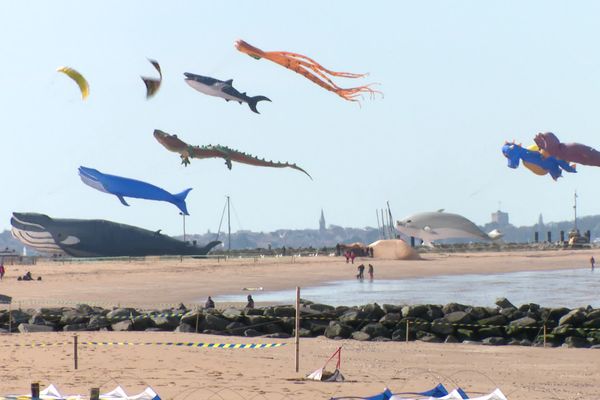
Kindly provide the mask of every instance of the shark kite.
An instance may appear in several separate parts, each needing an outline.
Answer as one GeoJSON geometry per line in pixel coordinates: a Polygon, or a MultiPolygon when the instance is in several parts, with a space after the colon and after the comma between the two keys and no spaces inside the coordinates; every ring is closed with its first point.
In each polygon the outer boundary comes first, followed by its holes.
{"type": "Polygon", "coordinates": [[[312,177],[303,169],[295,164],[269,161],[220,145],[192,146],[178,138],[177,135],[172,135],[157,129],[153,133],[157,141],[170,151],[179,153],[182,160],[182,164],[186,166],[190,163],[190,158],[196,158],[200,159],[211,158],[223,158],[228,169],[231,170],[233,161],[250,165],[266,167],[281,168],[291,168],[302,172],[312,179],[312,177]]]}
{"type": "Polygon", "coordinates": [[[209,77],[186,72],[184,74],[186,83],[198,91],[205,94],[225,99],[227,102],[232,101],[236,101],[242,104],[243,102],[247,103],[252,111],[259,114],[257,108],[257,103],[260,101],[271,101],[270,99],[264,96],[256,96],[252,97],[240,92],[233,87],[233,80],[231,79],[224,81],[209,77]]]}
{"type": "Polygon", "coordinates": [[[113,175],[105,174],[95,169],[80,166],[79,169],[79,175],[82,181],[89,186],[103,192],[116,195],[123,205],[130,206],[123,197],[137,198],[168,202],[173,204],[184,214],[189,216],[185,200],[191,190],[191,187],[178,194],[171,194],[163,189],[151,184],[137,180],[113,175]]]}

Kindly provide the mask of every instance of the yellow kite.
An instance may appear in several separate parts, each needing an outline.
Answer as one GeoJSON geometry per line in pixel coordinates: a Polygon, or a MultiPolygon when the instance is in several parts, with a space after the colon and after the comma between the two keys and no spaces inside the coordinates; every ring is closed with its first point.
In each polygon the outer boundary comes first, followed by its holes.
{"type": "Polygon", "coordinates": [[[69,67],[64,66],[58,68],[56,72],[61,72],[65,74],[75,81],[78,85],[80,89],[82,96],[83,101],[88,97],[89,93],[89,85],[85,78],[77,71],[69,67]]]}

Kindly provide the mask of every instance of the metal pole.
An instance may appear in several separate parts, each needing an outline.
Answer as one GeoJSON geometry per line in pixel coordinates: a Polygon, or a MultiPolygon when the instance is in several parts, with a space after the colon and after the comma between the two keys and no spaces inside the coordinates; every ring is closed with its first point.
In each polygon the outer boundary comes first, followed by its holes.
{"type": "Polygon", "coordinates": [[[78,336],[76,335],[73,336],[74,342],[73,340],[74,350],[74,369],[77,370],[78,368],[78,336]]]}
{"type": "Polygon", "coordinates": [[[577,194],[575,190],[574,195],[574,207],[573,205],[574,213],[574,230],[577,230],[577,209],[576,211],[577,203],[577,194]]]}
{"type": "Polygon", "coordinates": [[[381,213],[382,224],[383,238],[384,239],[386,239],[386,235],[385,230],[386,232],[385,225],[385,221],[384,216],[383,209],[380,209],[381,213]]]}
{"type": "Polygon", "coordinates": [[[299,347],[300,337],[299,333],[300,327],[300,287],[296,287],[296,307],[295,330],[295,371],[299,373],[299,347]]]}
{"type": "Polygon", "coordinates": [[[395,233],[394,228],[393,219],[391,211],[389,204],[389,201],[387,201],[387,205],[389,217],[389,227],[390,231],[391,239],[394,239],[395,237],[395,233]]]}
{"type": "Polygon", "coordinates": [[[409,325],[410,321],[408,319],[406,322],[406,341],[408,344],[409,340],[409,325]]]}
{"type": "Polygon", "coordinates": [[[185,243],[186,241],[186,232],[185,217],[186,217],[184,213],[182,213],[183,223],[183,239],[185,243]]]}
{"type": "Polygon", "coordinates": [[[228,251],[232,250],[231,249],[231,232],[230,213],[230,198],[231,197],[227,196],[227,206],[228,224],[228,251]]]}
{"type": "Polygon", "coordinates": [[[376,209],[377,224],[378,226],[378,231],[381,236],[381,231],[379,219],[379,214],[376,209]]]}

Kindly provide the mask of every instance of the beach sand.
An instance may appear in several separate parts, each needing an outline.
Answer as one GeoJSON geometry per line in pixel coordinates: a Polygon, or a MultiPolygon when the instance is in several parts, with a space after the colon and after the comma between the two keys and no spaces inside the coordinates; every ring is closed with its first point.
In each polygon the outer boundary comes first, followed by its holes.
{"type": "MultiPolygon", "coordinates": [[[[465,344],[433,344],[423,343],[336,341],[321,337],[301,340],[300,372],[294,372],[294,339],[249,338],[163,332],[81,332],[78,341],[145,342],[287,343],[283,347],[260,349],[218,349],[156,345],[128,346],[79,345],[79,369],[74,372],[72,334],[60,333],[0,335],[0,395],[11,393],[27,393],[31,382],[54,383],[66,394],[88,394],[91,387],[100,386],[103,393],[120,384],[130,393],[140,392],[149,384],[165,399],[327,399],[332,396],[376,394],[388,385],[394,392],[424,390],[441,382],[450,388],[461,386],[469,392],[489,393],[497,386],[511,399],[597,399],[600,379],[600,357],[595,349],[496,347],[465,344]],[[338,346],[342,346],[342,370],[348,381],[344,383],[305,382],[301,377],[320,367],[338,346]],[[15,346],[32,342],[65,344],[41,347],[15,346]]],[[[14,296],[14,307],[38,308],[44,305],[81,302],[92,304],[161,308],[171,304],[203,302],[207,295],[240,294],[240,305],[245,297],[242,287],[262,287],[266,290],[280,290],[354,277],[356,265],[349,265],[340,257],[281,258],[212,260],[151,259],[143,262],[111,261],[74,263],[41,262],[34,266],[7,266],[7,274],[0,284],[0,293],[14,296]],[[43,277],[42,281],[18,282],[15,277],[28,271],[43,277]]],[[[589,268],[588,259],[595,251],[564,251],[425,254],[423,261],[356,260],[354,264],[368,261],[376,265],[376,278],[393,279],[444,274],[491,273],[569,268],[589,268]]]]}

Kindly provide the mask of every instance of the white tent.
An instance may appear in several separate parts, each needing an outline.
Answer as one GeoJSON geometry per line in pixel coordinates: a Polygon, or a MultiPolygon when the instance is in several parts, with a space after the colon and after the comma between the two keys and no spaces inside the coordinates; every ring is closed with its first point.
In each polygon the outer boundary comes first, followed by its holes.
{"type": "MultiPolygon", "coordinates": [[[[159,396],[149,386],[141,393],[134,395],[128,395],[119,385],[117,388],[107,393],[99,395],[101,400],[161,400],[159,396]]],[[[40,400],[81,400],[88,399],[88,396],[76,395],[67,396],[61,394],[57,388],[52,383],[48,387],[40,391],[40,400]]],[[[0,400],[19,400],[32,399],[31,394],[25,395],[11,395],[4,397],[0,396],[0,400]]]]}

